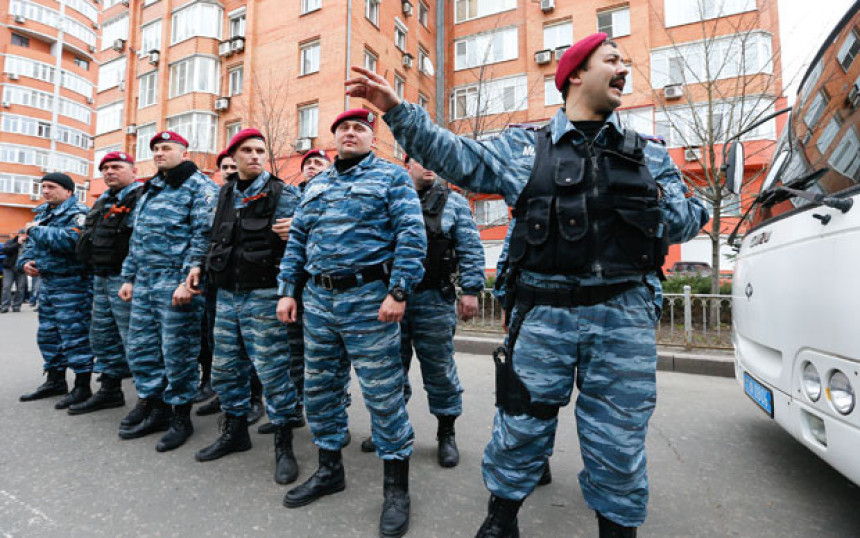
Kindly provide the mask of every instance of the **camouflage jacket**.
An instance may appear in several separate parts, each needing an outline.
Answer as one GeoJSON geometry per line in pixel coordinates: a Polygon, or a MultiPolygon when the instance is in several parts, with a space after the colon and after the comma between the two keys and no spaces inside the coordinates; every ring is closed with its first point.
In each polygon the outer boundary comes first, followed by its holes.
{"type": "Polygon", "coordinates": [[[35,208],[37,225],[30,228],[27,233],[28,238],[24,244],[24,248],[18,260],[19,270],[26,262],[33,261],[42,275],[68,275],[86,272],[86,266],[76,260],[75,249],[77,239],[84,224],[89,208],[72,195],[68,200],[54,207],[46,203],[35,208]]]}

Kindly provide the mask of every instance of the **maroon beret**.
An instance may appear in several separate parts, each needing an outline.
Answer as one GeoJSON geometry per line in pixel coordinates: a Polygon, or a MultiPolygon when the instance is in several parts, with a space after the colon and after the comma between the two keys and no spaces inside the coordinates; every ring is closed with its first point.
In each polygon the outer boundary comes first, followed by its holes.
{"type": "Polygon", "coordinates": [[[265,137],[258,129],[252,128],[247,128],[241,130],[232,137],[226,149],[227,154],[231,156],[241,144],[247,140],[256,138],[265,141],[265,137]]]}
{"type": "Polygon", "coordinates": [[[571,75],[588,57],[592,52],[608,39],[608,34],[600,32],[588,36],[578,41],[565,51],[559,62],[555,77],[555,84],[557,89],[561,91],[571,75]]]}
{"type": "Polygon", "coordinates": [[[323,159],[331,163],[330,159],[323,150],[317,149],[313,149],[306,152],[303,156],[301,160],[300,166],[300,170],[303,170],[305,162],[310,158],[314,157],[323,159]]]}
{"type": "Polygon", "coordinates": [[[183,137],[177,133],[170,131],[164,131],[155,135],[150,141],[149,145],[151,150],[152,150],[155,144],[162,142],[170,142],[182,145],[186,148],[190,147],[188,141],[183,137]]]}
{"type": "Polygon", "coordinates": [[[224,158],[229,158],[230,156],[227,152],[227,150],[222,150],[218,155],[216,159],[216,167],[220,168],[221,163],[224,158]]]}
{"type": "Polygon", "coordinates": [[[119,161],[128,163],[134,166],[134,159],[128,154],[124,152],[114,151],[116,152],[110,152],[104,155],[99,164],[98,169],[101,170],[104,164],[115,161],[119,161]]]}
{"type": "Polygon", "coordinates": [[[376,116],[371,110],[360,108],[358,109],[354,109],[348,110],[340,114],[334,121],[331,126],[331,132],[334,133],[337,126],[342,122],[348,120],[359,121],[368,125],[371,129],[375,129],[376,116]]]}

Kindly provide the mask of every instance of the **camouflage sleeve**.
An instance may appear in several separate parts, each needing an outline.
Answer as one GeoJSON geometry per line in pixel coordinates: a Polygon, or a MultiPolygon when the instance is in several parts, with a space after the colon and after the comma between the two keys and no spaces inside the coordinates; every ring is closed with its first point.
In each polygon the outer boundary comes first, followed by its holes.
{"type": "Polygon", "coordinates": [[[19,271],[23,269],[24,264],[34,259],[32,250],[33,248],[33,244],[30,240],[28,235],[28,238],[25,242],[22,249],[20,251],[18,259],[16,264],[19,271]]]}
{"type": "Polygon", "coordinates": [[[186,253],[182,268],[183,273],[188,273],[192,268],[201,267],[205,258],[209,242],[209,237],[217,202],[218,186],[207,178],[203,177],[197,181],[197,190],[192,199],[192,206],[190,211],[191,227],[191,235],[189,247],[186,253]]]}
{"type": "Polygon", "coordinates": [[[460,284],[465,294],[476,295],[483,290],[485,283],[485,264],[484,251],[473,215],[467,201],[459,195],[451,198],[456,201],[455,211],[456,215],[453,231],[455,242],[455,250],[459,261],[460,284]]]}
{"type": "Polygon", "coordinates": [[[686,242],[696,237],[700,230],[709,220],[709,212],[702,201],[693,197],[687,197],[689,189],[684,183],[678,170],[667,151],[661,146],[649,142],[648,151],[649,168],[657,163],[656,171],[652,169],[652,174],[662,189],[662,196],[659,204],[662,211],[667,236],[671,244],[686,242]]]}
{"type": "MultiPolygon", "coordinates": [[[[45,251],[58,254],[66,254],[74,252],[77,239],[80,233],[80,228],[84,223],[77,224],[76,220],[81,220],[75,215],[70,223],[66,226],[35,226],[31,228],[28,233],[29,240],[33,240],[33,245],[45,251]]],[[[85,214],[81,212],[81,214],[85,219],[85,214]]]]}
{"type": "Polygon", "coordinates": [[[283,297],[295,297],[297,283],[303,275],[306,259],[306,246],[308,235],[304,220],[301,205],[294,212],[286,248],[280,265],[278,294],[283,297]]]}
{"type": "Polygon", "coordinates": [[[393,267],[390,280],[389,289],[398,286],[408,293],[422,280],[424,272],[423,260],[426,255],[427,243],[424,219],[419,199],[409,176],[404,169],[398,168],[393,174],[388,201],[390,218],[394,232],[395,243],[393,267]]]}
{"type": "Polygon", "coordinates": [[[508,226],[508,229],[496,267],[496,281],[494,287],[493,294],[504,308],[506,290],[507,262],[510,239],[515,225],[515,219],[511,219],[508,226]]]}
{"type": "Polygon", "coordinates": [[[285,185],[279,199],[275,216],[277,219],[286,218],[291,218],[295,213],[301,198],[301,192],[297,187],[290,185],[285,185]]]}
{"type": "Polygon", "coordinates": [[[534,131],[518,128],[507,129],[499,135],[480,142],[455,134],[434,124],[423,107],[404,102],[389,111],[383,117],[397,140],[407,153],[426,168],[434,171],[454,184],[474,192],[503,195],[509,206],[513,206],[530,175],[534,160],[534,131]]]}

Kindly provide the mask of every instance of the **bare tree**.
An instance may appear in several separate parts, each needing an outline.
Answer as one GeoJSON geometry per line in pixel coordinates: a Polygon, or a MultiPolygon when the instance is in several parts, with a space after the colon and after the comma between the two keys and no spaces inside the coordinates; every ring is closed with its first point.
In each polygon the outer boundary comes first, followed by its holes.
{"type": "Polygon", "coordinates": [[[296,137],[291,128],[294,124],[293,112],[294,108],[289,98],[288,85],[285,78],[273,77],[266,77],[262,82],[260,78],[253,74],[251,80],[253,91],[250,97],[251,103],[239,107],[241,116],[245,118],[247,124],[260,130],[265,136],[269,162],[269,169],[272,174],[280,177],[280,171],[286,161],[291,157],[295,150],[293,143],[296,137]]]}

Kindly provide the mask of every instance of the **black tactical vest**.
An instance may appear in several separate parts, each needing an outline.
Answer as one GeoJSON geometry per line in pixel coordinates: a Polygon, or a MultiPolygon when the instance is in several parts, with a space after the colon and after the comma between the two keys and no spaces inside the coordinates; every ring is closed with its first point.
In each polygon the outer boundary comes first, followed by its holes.
{"type": "Polygon", "coordinates": [[[79,261],[89,264],[97,274],[119,274],[129,250],[129,245],[132,229],[129,224],[130,218],[135,206],[143,192],[144,188],[138,188],[128,192],[122,200],[107,208],[108,197],[100,199],[88,214],[82,231],[78,238],[76,246],[76,256],[79,261]]]}
{"type": "Polygon", "coordinates": [[[509,247],[510,261],[515,267],[540,273],[606,277],[646,274],[661,268],[667,249],[661,211],[658,205],[659,190],[646,165],[643,149],[646,143],[633,131],[625,130],[623,136],[607,130],[608,147],[574,146],[567,138],[553,145],[550,130],[546,127],[536,131],[536,151],[533,171],[516,204],[514,214],[516,220],[509,247]]]}
{"type": "Polygon", "coordinates": [[[421,198],[421,202],[427,237],[427,253],[423,263],[425,271],[424,276],[416,289],[439,289],[453,286],[452,277],[457,271],[458,265],[452,237],[445,236],[442,227],[442,221],[444,210],[450,191],[442,182],[436,182],[421,198]]]}
{"type": "Polygon", "coordinates": [[[221,187],[216,214],[213,223],[207,260],[207,269],[210,283],[219,288],[243,291],[276,287],[279,264],[285,249],[285,243],[270,229],[274,222],[279,199],[284,187],[283,181],[272,175],[261,192],[243,208],[238,210],[234,208],[234,185],[237,180],[233,179],[221,187]]]}

